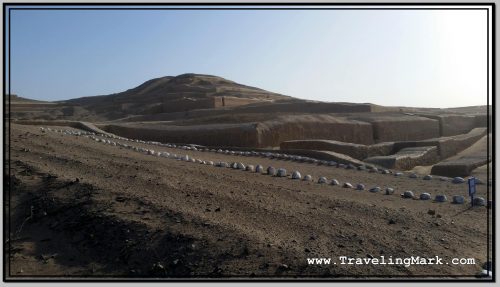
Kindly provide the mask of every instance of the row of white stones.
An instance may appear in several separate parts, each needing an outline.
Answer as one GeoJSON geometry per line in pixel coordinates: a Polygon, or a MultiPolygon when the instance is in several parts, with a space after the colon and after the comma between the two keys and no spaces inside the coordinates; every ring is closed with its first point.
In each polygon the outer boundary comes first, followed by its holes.
{"type": "MultiPolygon", "coordinates": [[[[67,135],[82,136],[91,139],[95,141],[114,146],[118,146],[153,156],[175,159],[180,161],[189,162],[248,171],[255,172],[260,174],[264,173],[264,167],[260,165],[255,166],[249,165],[239,162],[228,163],[223,161],[216,162],[193,158],[188,155],[179,155],[174,153],[155,151],[154,150],[114,141],[106,138],[116,139],[126,141],[172,148],[178,148],[183,150],[204,151],[209,151],[231,155],[258,156],[262,156],[270,158],[287,159],[315,163],[326,164],[332,166],[343,167],[342,164],[338,164],[333,161],[321,161],[307,157],[266,152],[246,151],[248,152],[208,149],[200,149],[193,146],[178,146],[174,144],[164,144],[157,142],[130,139],[113,135],[97,134],[92,132],[54,129],[41,127],[42,132],[49,131],[53,131],[67,135]]],[[[265,174],[277,177],[288,177],[287,170],[283,168],[275,168],[270,166],[266,169],[265,174]]],[[[408,198],[424,200],[431,200],[430,193],[421,193],[418,197],[411,191],[406,191],[400,195],[403,198],[408,198]]],[[[299,171],[294,171],[289,178],[309,182],[313,181],[313,177],[309,175],[302,176],[299,171]]],[[[340,185],[340,182],[336,179],[329,180],[325,177],[319,177],[316,183],[321,184],[340,185]]],[[[457,204],[464,204],[466,201],[464,197],[460,195],[454,195],[452,198],[452,203],[457,204]]],[[[473,203],[477,206],[486,206],[486,200],[481,197],[475,197],[473,203]]],[[[437,194],[434,199],[435,202],[444,202],[448,201],[446,195],[442,194],[437,194]]],[[[465,178],[457,177],[451,181],[456,184],[465,183],[465,178]]],[[[354,189],[362,191],[366,189],[364,184],[358,183],[354,189]]],[[[369,189],[370,192],[376,193],[381,191],[381,187],[376,186],[369,189]]],[[[394,188],[387,187],[384,194],[389,195],[394,193],[394,188]]],[[[351,183],[345,182],[341,187],[353,189],[354,187],[351,183]]],[[[352,165],[343,165],[347,168],[361,170],[365,170],[362,168],[357,168],[352,165]]],[[[427,181],[432,179],[432,175],[427,175],[422,178],[427,181]]],[[[403,176],[402,172],[396,172],[393,176],[403,176]]],[[[419,178],[413,173],[408,176],[411,178],[419,178]]],[[[372,167],[369,172],[377,172],[376,168],[372,167]]],[[[383,170],[382,173],[389,174],[389,170],[383,170]]]]}

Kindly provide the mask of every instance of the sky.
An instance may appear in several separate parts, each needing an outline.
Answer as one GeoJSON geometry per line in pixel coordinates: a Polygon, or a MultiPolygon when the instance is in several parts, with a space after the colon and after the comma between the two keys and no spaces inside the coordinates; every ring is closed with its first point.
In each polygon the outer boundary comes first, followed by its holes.
{"type": "Polygon", "coordinates": [[[211,74],[240,83],[299,98],[319,101],[369,103],[392,106],[437,107],[454,107],[487,104],[487,12],[483,10],[155,10],[142,11],[107,10],[11,10],[11,92],[24,97],[41,100],[58,100],[115,93],[135,87],[152,78],[190,73],[211,74]]]}

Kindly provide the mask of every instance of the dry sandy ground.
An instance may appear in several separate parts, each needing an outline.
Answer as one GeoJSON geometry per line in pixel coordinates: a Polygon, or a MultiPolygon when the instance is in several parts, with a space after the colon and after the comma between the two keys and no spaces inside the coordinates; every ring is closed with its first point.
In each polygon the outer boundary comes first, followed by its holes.
{"type": "MultiPolygon", "coordinates": [[[[487,208],[400,198],[399,194],[406,190],[451,196],[455,194],[466,195],[466,184],[458,185],[436,179],[427,181],[310,164],[256,157],[231,156],[212,153],[153,147],[158,150],[190,155],[205,160],[220,160],[285,167],[288,171],[298,170],[303,174],[310,174],[316,179],[320,176],[372,186],[395,187],[395,194],[387,195],[283,178],[151,156],[115,146],[105,145],[87,138],[40,132],[39,127],[11,125],[11,167],[9,207],[10,227],[8,275],[14,278],[40,276],[207,277],[270,277],[277,278],[316,277],[339,278],[358,276],[394,276],[406,278],[417,275],[432,276],[475,276],[487,258],[487,208]],[[451,264],[402,266],[398,265],[341,265],[338,256],[361,257],[440,257],[451,264]],[[331,257],[337,265],[308,265],[306,258],[331,257]],[[452,265],[450,259],[457,257],[475,258],[475,265],[452,265]]],[[[478,194],[486,197],[487,185],[479,185],[478,194]]]]}

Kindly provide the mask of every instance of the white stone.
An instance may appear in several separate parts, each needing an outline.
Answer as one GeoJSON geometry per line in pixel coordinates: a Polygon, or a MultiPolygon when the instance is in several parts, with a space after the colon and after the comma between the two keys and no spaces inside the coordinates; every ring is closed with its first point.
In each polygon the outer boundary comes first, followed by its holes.
{"type": "Polygon", "coordinates": [[[465,198],[463,196],[459,195],[454,195],[452,198],[452,203],[457,204],[463,204],[465,202],[465,198]]]}
{"type": "Polygon", "coordinates": [[[264,169],[262,165],[257,165],[255,169],[256,172],[261,173],[262,173],[264,169]]]}
{"type": "Polygon", "coordinates": [[[286,169],[282,168],[279,168],[277,171],[277,176],[280,177],[285,177],[287,176],[287,172],[286,169]]]}
{"type": "Polygon", "coordinates": [[[473,204],[475,206],[486,206],[486,200],[484,198],[480,197],[474,197],[473,204]]]}
{"type": "Polygon", "coordinates": [[[465,180],[461,177],[455,177],[454,179],[453,177],[452,183],[456,184],[460,184],[465,182],[465,180]]]}
{"type": "Polygon", "coordinates": [[[429,200],[431,199],[431,195],[428,193],[423,193],[421,194],[420,195],[420,200],[429,200]]]}
{"type": "Polygon", "coordinates": [[[276,174],[276,169],[274,167],[270,166],[267,168],[267,174],[273,176],[277,175],[276,174]]]}
{"type": "Polygon", "coordinates": [[[318,179],[318,183],[321,184],[327,183],[327,178],[325,177],[321,177],[318,179]]]}
{"type": "Polygon", "coordinates": [[[406,191],[403,193],[403,197],[406,198],[412,198],[414,197],[414,193],[411,191],[406,191]]]}
{"type": "Polygon", "coordinates": [[[292,179],[301,179],[301,175],[299,171],[294,171],[292,174],[292,179]]]}
{"type": "Polygon", "coordinates": [[[446,195],[436,195],[435,200],[437,202],[446,202],[447,200],[447,199],[446,195]]]}

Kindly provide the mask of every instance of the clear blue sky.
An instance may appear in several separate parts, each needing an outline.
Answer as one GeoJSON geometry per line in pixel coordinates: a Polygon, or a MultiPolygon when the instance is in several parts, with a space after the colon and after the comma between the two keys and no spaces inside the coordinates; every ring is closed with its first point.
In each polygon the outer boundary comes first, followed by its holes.
{"type": "Polygon", "coordinates": [[[471,10],[419,11],[332,10],[314,11],[132,11],[16,11],[11,11],[11,90],[18,95],[40,100],[59,100],[119,92],[136,86],[152,78],[191,72],[216,75],[241,83],[300,98],[325,101],[368,102],[385,105],[431,107],[448,107],[486,104],[486,11],[471,10]]]}

